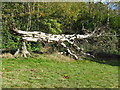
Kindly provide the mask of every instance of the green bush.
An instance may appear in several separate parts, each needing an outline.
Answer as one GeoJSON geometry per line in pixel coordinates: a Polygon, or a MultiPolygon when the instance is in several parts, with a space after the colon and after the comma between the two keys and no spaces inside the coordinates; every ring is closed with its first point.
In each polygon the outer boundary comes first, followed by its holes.
{"type": "Polygon", "coordinates": [[[41,25],[42,30],[43,28],[43,32],[54,34],[57,34],[62,32],[62,30],[60,28],[61,24],[56,21],[58,20],[50,19],[43,19],[43,21],[42,19],[40,23],[41,25]]]}

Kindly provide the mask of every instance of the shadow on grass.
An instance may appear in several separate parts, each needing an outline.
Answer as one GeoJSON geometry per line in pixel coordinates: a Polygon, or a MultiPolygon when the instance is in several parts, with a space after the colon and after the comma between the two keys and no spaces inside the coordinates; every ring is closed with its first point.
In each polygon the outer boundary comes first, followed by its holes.
{"type": "Polygon", "coordinates": [[[119,58],[120,60],[120,55],[113,54],[109,54],[102,52],[98,52],[100,53],[96,53],[94,56],[96,57],[93,59],[88,59],[90,60],[98,63],[111,65],[112,66],[120,66],[120,62],[119,58]]]}

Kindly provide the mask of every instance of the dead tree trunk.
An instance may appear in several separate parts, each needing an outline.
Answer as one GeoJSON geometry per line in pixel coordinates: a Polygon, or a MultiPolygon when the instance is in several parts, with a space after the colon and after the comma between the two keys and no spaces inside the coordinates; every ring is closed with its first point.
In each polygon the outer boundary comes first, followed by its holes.
{"type": "Polygon", "coordinates": [[[77,39],[84,39],[96,36],[97,37],[101,36],[103,32],[100,33],[99,31],[104,28],[95,28],[95,29],[92,33],[85,35],[76,34],[75,36],[75,34],[71,35],[64,35],[66,34],[58,35],[48,34],[41,32],[36,32],[38,31],[31,32],[19,30],[12,25],[10,29],[10,32],[15,35],[20,36],[21,36],[21,38],[18,45],[18,49],[15,54],[15,56],[18,56],[19,54],[24,57],[27,57],[27,55],[31,56],[31,55],[28,51],[26,46],[25,43],[25,42],[29,41],[27,42],[43,42],[47,43],[56,42],[56,44],[61,45],[65,48],[68,53],[76,59],[78,59],[77,53],[76,55],[72,50],[71,50],[69,46],[68,46],[63,42],[67,42],[66,41],[70,44],[76,49],[82,53],[82,54],[87,55],[91,55],[89,54],[88,54],[82,51],[82,49],[76,44],[73,42],[77,39]],[[99,35],[96,33],[99,32],[99,35]]]}

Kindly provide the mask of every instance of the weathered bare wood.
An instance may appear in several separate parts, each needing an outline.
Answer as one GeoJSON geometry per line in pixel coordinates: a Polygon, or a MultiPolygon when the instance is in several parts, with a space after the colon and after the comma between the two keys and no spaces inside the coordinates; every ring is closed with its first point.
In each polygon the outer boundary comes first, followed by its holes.
{"type": "Polygon", "coordinates": [[[66,49],[68,53],[76,59],[78,59],[78,56],[72,53],[70,49],[62,42],[61,44],[64,48],[68,48],[66,49]]]}
{"type": "Polygon", "coordinates": [[[31,56],[31,55],[27,49],[24,39],[23,41],[22,38],[21,38],[18,45],[18,48],[14,55],[15,57],[20,56],[27,57],[27,55],[30,56],[31,56]]]}
{"type": "Polygon", "coordinates": [[[47,34],[42,32],[34,31],[32,32],[19,30],[12,25],[10,29],[10,32],[15,35],[21,36],[21,39],[18,46],[18,49],[14,55],[17,56],[20,52],[21,54],[21,56],[27,57],[27,55],[31,55],[27,50],[27,48],[25,44],[26,41],[33,42],[43,42],[47,43],[56,42],[56,43],[62,45],[65,49],[66,47],[67,52],[76,59],[78,59],[78,56],[71,51],[70,47],[66,46],[64,42],[66,41],[70,44],[76,49],[79,51],[81,51],[81,53],[85,55],[90,55],[88,54],[83,52],[81,48],[74,43],[75,40],[78,39],[84,39],[96,36],[97,37],[101,36],[102,34],[103,33],[99,33],[99,35],[96,35],[96,31],[97,32],[100,32],[101,28],[95,28],[95,29],[92,33],[84,35],[77,34],[69,35],[62,34],[60,35],[47,34]]]}

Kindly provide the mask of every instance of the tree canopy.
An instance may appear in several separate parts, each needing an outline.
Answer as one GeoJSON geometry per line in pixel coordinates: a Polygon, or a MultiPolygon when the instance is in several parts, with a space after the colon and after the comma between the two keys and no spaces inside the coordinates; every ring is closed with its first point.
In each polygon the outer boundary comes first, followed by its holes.
{"type": "MultiPolygon", "coordinates": [[[[15,23],[17,28],[21,30],[30,31],[41,31],[46,33],[55,34],[62,34],[60,33],[69,34],[85,34],[93,31],[95,27],[99,27],[106,26],[107,28],[107,30],[103,30],[105,34],[104,35],[103,37],[98,37],[100,38],[93,37],[95,38],[87,40],[84,42],[80,41],[80,45],[86,49],[86,51],[92,50],[90,49],[97,51],[102,51],[112,53],[118,53],[118,42],[120,31],[120,18],[118,15],[118,13],[117,8],[113,10],[110,6],[110,4],[114,4],[116,5],[119,3],[112,3],[104,4],[100,2],[95,3],[91,2],[82,2],[77,3],[75,2],[73,3],[67,2],[21,2],[3,2],[2,5],[2,21],[3,27],[2,31],[3,41],[3,48],[15,48],[17,47],[17,43],[19,39],[19,37],[13,36],[9,31],[9,25],[12,21],[13,22],[15,23]]],[[[31,47],[33,46],[35,45],[31,45],[31,47]]]]}

